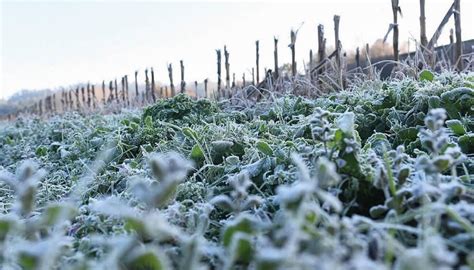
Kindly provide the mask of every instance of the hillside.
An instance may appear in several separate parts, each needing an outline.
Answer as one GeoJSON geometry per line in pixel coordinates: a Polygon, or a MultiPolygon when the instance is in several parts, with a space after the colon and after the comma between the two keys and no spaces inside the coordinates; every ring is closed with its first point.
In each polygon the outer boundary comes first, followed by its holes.
{"type": "Polygon", "coordinates": [[[417,78],[363,81],[348,90],[312,99],[290,95],[263,100],[251,106],[191,98],[183,94],[163,100],[141,110],[134,109],[111,115],[67,113],[46,119],[22,118],[7,124],[0,131],[0,268],[51,269],[421,269],[447,269],[459,267],[474,268],[474,212],[474,74],[432,73],[424,70],[417,78]]]}

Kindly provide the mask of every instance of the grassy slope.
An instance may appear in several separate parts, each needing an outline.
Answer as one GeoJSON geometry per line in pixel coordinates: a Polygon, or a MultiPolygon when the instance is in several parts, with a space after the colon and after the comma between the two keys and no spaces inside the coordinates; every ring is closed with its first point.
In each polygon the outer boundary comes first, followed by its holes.
{"type": "MultiPolygon", "coordinates": [[[[331,269],[337,265],[382,268],[395,264],[405,270],[418,261],[431,266],[468,264],[467,252],[472,248],[474,214],[465,207],[473,204],[474,149],[473,134],[474,77],[445,74],[437,75],[433,82],[405,79],[400,81],[368,82],[353,89],[314,100],[288,96],[240,110],[232,110],[229,104],[217,104],[206,100],[194,101],[182,95],[162,101],[144,110],[105,116],[68,114],[47,120],[25,119],[12,123],[0,131],[0,165],[13,174],[25,159],[33,160],[48,173],[39,183],[35,210],[17,219],[15,225],[24,224],[29,216],[45,217],[44,209],[51,202],[68,201],[76,211],[62,229],[51,231],[53,224],[39,224],[36,228],[43,236],[23,239],[26,233],[18,228],[3,244],[15,245],[21,254],[28,245],[35,246],[48,241],[70,241],[72,253],[65,253],[58,261],[69,265],[74,262],[96,268],[112,262],[132,267],[148,251],[175,267],[185,258],[192,259],[186,252],[193,240],[199,242],[193,254],[202,254],[201,263],[218,267],[245,266],[274,268],[273,263],[295,268],[316,266],[331,269]],[[132,250],[114,258],[107,247],[114,237],[90,238],[96,234],[101,236],[138,235],[138,244],[120,244],[132,250]],[[180,156],[152,156],[152,153],[176,152],[193,161],[194,170],[187,170],[180,156]],[[170,200],[153,191],[155,186],[171,195],[176,188],[175,199],[170,200]],[[444,108],[450,121],[447,129],[441,111],[429,112],[436,108],[444,108]],[[157,216],[165,220],[166,226],[148,223],[157,216]],[[443,259],[432,247],[447,250],[443,259]],[[109,195],[124,203],[100,199],[109,195]],[[124,234],[128,227],[137,234],[124,234]],[[89,184],[80,190],[78,184],[89,184]]],[[[0,186],[0,211],[11,215],[15,192],[6,186],[0,186]]],[[[3,256],[7,266],[22,260],[7,252],[3,256]]],[[[3,178],[16,178],[3,172],[3,178]]]]}

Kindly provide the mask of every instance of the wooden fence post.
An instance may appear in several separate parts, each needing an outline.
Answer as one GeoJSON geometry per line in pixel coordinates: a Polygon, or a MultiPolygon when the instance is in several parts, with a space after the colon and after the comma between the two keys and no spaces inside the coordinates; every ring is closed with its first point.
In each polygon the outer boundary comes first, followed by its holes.
{"type": "MultiPolygon", "coordinates": [[[[258,40],[255,42],[256,46],[256,80],[258,84],[260,82],[259,73],[259,40],[258,40]]],[[[254,83],[255,85],[255,82],[254,83]]]]}
{"type": "Polygon", "coordinates": [[[38,105],[38,109],[40,117],[41,116],[43,115],[42,103],[42,99],[40,99],[38,105]]]}
{"type": "Polygon", "coordinates": [[[243,73],[242,76],[242,87],[243,89],[246,85],[245,73],[243,73]]]}
{"type": "Polygon", "coordinates": [[[398,49],[399,41],[398,43],[399,37],[398,18],[398,13],[400,9],[399,4],[399,0],[392,0],[393,23],[393,47],[394,61],[398,62],[399,60],[399,47],[398,49]]]}
{"type": "Polygon", "coordinates": [[[291,61],[292,76],[295,77],[297,72],[296,73],[297,68],[296,70],[295,50],[296,36],[296,32],[293,30],[291,30],[290,35],[290,42],[289,46],[291,50],[291,61]]]}
{"type": "MultiPolygon", "coordinates": [[[[320,65],[325,60],[326,56],[326,40],[324,37],[324,26],[321,24],[319,24],[318,27],[318,64],[320,65]]],[[[318,74],[322,74],[324,71],[324,66],[321,66],[321,67],[318,72],[318,74]]]]}
{"type": "Polygon", "coordinates": [[[106,100],[105,85],[105,80],[103,80],[102,85],[102,93],[103,97],[102,98],[103,104],[106,104],[106,100]]]}
{"type": "Polygon", "coordinates": [[[339,30],[339,28],[340,16],[336,15],[335,14],[333,19],[334,21],[335,40],[335,46],[336,56],[335,54],[336,60],[336,64],[338,72],[340,72],[341,64],[340,53],[341,53],[340,49],[339,30]]]}
{"type": "Polygon", "coordinates": [[[75,93],[76,99],[76,109],[79,110],[80,110],[80,106],[79,91],[79,87],[76,87],[75,93]]]}
{"type": "Polygon", "coordinates": [[[183,60],[180,60],[180,64],[181,78],[181,82],[180,86],[181,86],[180,92],[183,93],[185,93],[185,88],[186,84],[184,78],[184,64],[183,60]]]}
{"type": "Polygon", "coordinates": [[[128,106],[130,102],[129,95],[129,90],[128,75],[125,75],[124,78],[125,82],[125,86],[126,96],[127,104],[128,106]]]}
{"type": "Polygon", "coordinates": [[[194,82],[195,86],[195,96],[197,100],[198,97],[198,82],[196,81],[194,82]]]}
{"type": "Polygon", "coordinates": [[[235,73],[233,73],[233,78],[231,88],[235,88],[235,73]]]}
{"type": "Polygon", "coordinates": [[[135,98],[138,102],[139,97],[138,84],[137,78],[138,74],[138,71],[135,71],[134,75],[135,79],[135,98]]]}
{"type": "Polygon", "coordinates": [[[279,76],[278,56],[278,40],[274,35],[274,79],[276,80],[279,76]]]}
{"type": "Polygon", "coordinates": [[[359,47],[356,48],[356,53],[355,57],[356,67],[359,68],[360,68],[360,54],[359,47]]]}
{"type": "Polygon", "coordinates": [[[124,103],[124,105],[126,100],[125,97],[125,77],[122,77],[121,80],[121,90],[122,100],[124,103]]]}
{"type": "Polygon", "coordinates": [[[66,110],[65,107],[65,93],[64,89],[62,89],[61,94],[61,98],[60,100],[61,104],[61,108],[63,112],[66,110]]]}
{"type": "Polygon", "coordinates": [[[254,68],[252,68],[252,85],[255,85],[255,75],[254,68]]]}
{"type": "Polygon", "coordinates": [[[460,4],[460,0],[454,0],[454,10],[455,30],[456,41],[455,50],[455,57],[458,71],[463,71],[462,48],[461,25],[461,15],[460,4]]]}
{"type": "Polygon", "coordinates": [[[425,7],[425,0],[420,0],[420,35],[421,49],[423,53],[426,50],[428,42],[426,34],[426,26],[425,7]]]}
{"type": "Polygon", "coordinates": [[[118,92],[117,82],[117,79],[115,78],[114,82],[115,98],[118,104],[119,101],[118,92]]]}
{"type": "Polygon", "coordinates": [[[73,90],[71,88],[70,91],[68,93],[69,105],[69,109],[72,110],[73,110],[73,106],[72,93],[73,90]]]}
{"type": "Polygon", "coordinates": [[[229,67],[230,69],[229,62],[229,52],[227,50],[226,46],[224,46],[224,55],[225,61],[226,79],[226,88],[230,88],[230,74],[229,67]]]}
{"type": "Polygon", "coordinates": [[[81,89],[82,103],[82,104],[85,108],[86,105],[86,100],[85,93],[85,89],[82,85],[81,89]]]}
{"type": "Polygon", "coordinates": [[[114,98],[113,87],[113,83],[112,79],[109,83],[109,101],[110,103],[113,102],[114,98]]]}
{"type": "Polygon", "coordinates": [[[96,103],[97,101],[95,89],[95,85],[93,83],[91,86],[91,90],[93,98],[92,100],[93,108],[96,108],[96,103]]]}
{"type": "Polygon", "coordinates": [[[155,87],[155,83],[154,72],[153,67],[151,67],[151,94],[153,102],[154,103],[156,102],[156,98],[155,91],[156,91],[155,87]]]}
{"type": "Polygon", "coordinates": [[[53,94],[51,99],[52,99],[51,101],[52,103],[51,107],[53,112],[57,112],[56,101],[56,94],[53,94]]]}
{"type": "Polygon", "coordinates": [[[148,74],[148,69],[145,69],[145,101],[147,102],[149,101],[150,91],[150,84],[148,74]]]}
{"type": "Polygon", "coordinates": [[[221,87],[221,51],[219,48],[217,51],[216,49],[217,57],[217,73],[218,77],[217,86],[217,95],[218,99],[220,97],[221,87]]]}
{"type": "Polygon", "coordinates": [[[210,97],[208,95],[208,81],[207,77],[204,81],[204,93],[206,98],[210,97]]]}
{"type": "Polygon", "coordinates": [[[309,62],[308,69],[309,73],[308,71],[310,81],[314,80],[313,79],[312,73],[311,72],[313,68],[313,53],[312,49],[310,49],[309,54],[309,62]]]}
{"type": "Polygon", "coordinates": [[[451,63],[452,67],[454,65],[456,61],[455,62],[454,46],[453,47],[454,41],[454,31],[452,27],[450,30],[449,40],[450,40],[449,52],[449,56],[451,63]]]}
{"type": "Polygon", "coordinates": [[[92,102],[91,91],[90,87],[90,83],[88,81],[87,86],[87,104],[89,108],[91,108],[92,102]]]}
{"type": "Polygon", "coordinates": [[[168,71],[170,83],[171,95],[171,96],[175,96],[176,92],[175,94],[175,88],[173,82],[173,74],[172,65],[171,62],[168,66],[168,71]]]}

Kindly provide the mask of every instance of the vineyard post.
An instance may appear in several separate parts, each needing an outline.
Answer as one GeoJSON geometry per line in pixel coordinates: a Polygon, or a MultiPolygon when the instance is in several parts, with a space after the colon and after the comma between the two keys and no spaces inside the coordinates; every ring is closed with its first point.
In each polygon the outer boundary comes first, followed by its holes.
{"type": "Polygon", "coordinates": [[[118,104],[119,101],[118,92],[117,82],[117,79],[115,78],[114,82],[114,86],[115,98],[118,104]]]}
{"type": "Polygon", "coordinates": [[[217,85],[217,98],[219,98],[221,89],[221,50],[219,49],[216,50],[217,56],[217,74],[218,78],[217,85]]]}
{"type": "Polygon", "coordinates": [[[224,46],[224,55],[225,61],[226,79],[226,87],[227,89],[230,88],[230,74],[229,67],[230,69],[229,62],[229,52],[227,50],[226,46],[224,46]]]}
{"type": "Polygon", "coordinates": [[[164,98],[163,87],[162,85],[160,88],[160,98],[164,98]]]}
{"type": "Polygon", "coordinates": [[[208,81],[207,77],[204,81],[204,93],[206,98],[208,98],[208,81]]]}
{"type": "Polygon", "coordinates": [[[296,75],[296,69],[295,52],[296,34],[297,33],[293,30],[291,30],[290,35],[290,42],[289,46],[291,50],[291,62],[292,76],[295,77],[296,75]]]}
{"type": "Polygon", "coordinates": [[[69,98],[68,97],[69,101],[69,109],[72,110],[73,110],[73,106],[72,93],[73,90],[71,88],[68,94],[69,98]]]}
{"type": "Polygon", "coordinates": [[[52,108],[53,112],[57,112],[56,99],[56,94],[53,94],[52,97],[52,108]]]}
{"type": "Polygon", "coordinates": [[[184,78],[184,64],[183,60],[180,60],[180,68],[181,78],[180,91],[181,93],[185,93],[185,88],[186,84],[184,78]]]}
{"type": "Polygon", "coordinates": [[[91,103],[91,93],[90,84],[88,81],[87,86],[87,103],[89,108],[90,108],[92,104],[91,103]]]}
{"type": "Polygon", "coordinates": [[[339,73],[341,72],[340,67],[341,69],[340,49],[339,30],[340,15],[334,15],[334,19],[333,17],[334,22],[335,40],[335,47],[336,55],[335,53],[336,61],[336,66],[337,70],[339,73]]]}
{"type": "Polygon", "coordinates": [[[145,69],[145,102],[148,102],[149,101],[150,89],[150,84],[148,74],[148,69],[145,69]]]}
{"type": "Polygon", "coordinates": [[[399,60],[399,51],[398,47],[399,43],[399,37],[398,18],[398,13],[400,9],[399,4],[399,0],[392,0],[392,4],[393,22],[393,49],[394,61],[398,62],[399,60]]]}
{"type": "Polygon", "coordinates": [[[110,93],[109,96],[109,100],[110,104],[112,102],[114,98],[113,87],[113,82],[112,79],[109,83],[109,89],[110,93]]]}
{"type": "Polygon", "coordinates": [[[171,93],[169,93],[168,88],[168,86],[165,86],[165,96],[167,97],[171,96],[171,93]]]}
{"type": "Polygon", "coordinates": [[[254,68],[252,68],[252,85],[255,85],[255,75],[254,68]]]}
{"type": "Polygon", "coordinates": [[[86,105],[85,89],[82,85],[81,90],[82,102],[82,106],[85,107],[86,105]]]}
{"type": "Polygon", "coordinates": [[[242,76],[242,87],[243,89],[246,85],[245,73],[243,73],[242,76]]]}
{"type": "Polygon", "coordinates": [[[454,31],[451,27],[450,32],[449,38],[450,42],[450,51],[449,49],[450,54],[450,58],[451,64],[454,64],[455,63],[454,54],[454,50],[453,46],[454,42],[454,31]]]}
{"type": "Polygon", "coordinates": [[[39,115],[42,116],[43,114],[42,103],[42,99],[40,99],[38,105],[39,115]]]}
{"type": "Polygon", "coordinates": [[[459,71],[463,70],[462,51],[462,47],[461,26],[461,15],[460,4],[460,0],[454,0],[454,10],[455,30],[456,41],[455,48],[455,57],[458,71],[459,71]]]}
{"type": "Polygon", "coordinates": [[[129,105],[130,101],[129,94],[129,90],[128,75],[126,75],[124,76],[125,82],[125,87],[126,95],[127,105],[129,105]]]}
{"type": "MultiPolygon", "coordinates": [[[[258,84],[260,82],[259,73],[259,40],[258,40],[255,42],[256,46],[256,80],[258,84]]],[[[255,81],[254,84],[255,86],[255,81]]]]}
{"type": "Polygon", "coordinates": [[[168,71],[170,83],[171,96],[174,96],[175,94],[175,88],[173,82],[173,74],[172,65],[171,62],[168,66],[168,71]]]}
{"type": "Polygon", "coordinates": [[[106,104],[106,95],[105,84],[105,80],[103,80],[102,83],[102,93],[103,97],[102,98],[103,104],[106,104]]]}
{"type": "Polygon", "coordinates": [[[95,89],[95,85],[93,83],[91,86],[91,90],[93,98],[92,102],[93,104],[93,108],[96,108],[96,103],[97,101],[95,89]]]}
{"type": "Polygon", "coordinates": [[[121,90],[122,100],[124,103],[124,105],[126,100],[125,97],[125,77],[122,77],[121,80],[121,90]]]}
{"type": "Polygon", "coordinates": [[[235,73],[233,73],[232,85],[231,86],[233,90],[235,87],[235,73]]]}
{"type": "Polygon", "coordinates": [[[194,82],[195,86],[195,97],[197,100],[198,96],[198,82],[196,81],[194,82]]]}
{"type": "Polygon", "coordinates": [[[63,112],[66,110],[65,107],[65,93],[64,88],[61,92],[61,98],[60,100],[61,104],[61,108],[63,112]]]}
{"type": "MultiPolygon", "coordinates": [[[[319,24],[318,27],[318,62],[319,66],[325,59],[326,57],[326,50],[325,46],[326,44],[326,40],[324,37],[324,26],[321,24],[319,24]]],[[[321,66],[320,71],[319,69],[318,74],[322,74],[324,71],[324,66],[321,66]]]]}
{"type": "Polygon", "coordinates": [[[80,109],[80,105],[79,92],[79,87],[76,87],[75,91],[76,101],[76,110],[79,110],[80,109]]]}
{"type": "Polygon", "coordinates": [[[313,68],[313,53],[312,49],[310,49],[309,54],[309,61],[308,72],[310,81],[314,80],[313,79],[312,73],[311,72],[313,68]]]}
{"type": "Polygon", "coordinates": [[[151,68],[151,93],[152,99],[154,103],[156,102],[156,98],[155,91],[156,91],[155,87],[155,83],[154,72],[153,68],[151,68]]]}
{"type": "Polygon", "coordinates": [[[274,35],[274,79],[276,80],[279,76],[278,56],[278,40],[274,35]]]}
{"type": "Polygon", "coordinates": [[[426,50],[428,42],[426,34],[426,26],[425,7],[425,0],[420,0],[420,33],[421,51],[423,52],[426,50]]]}
{"type": "Polygon", "coordinates": [[[135,98],[137,102],[139,99],[138,83],[137,79],[138,73],[138,71],[135,71],[134,75],[135,81],[135,98]]]}
{"type": "Polygon", "coordinates": [[[360,68],[360,51],[358,46],[356,49],[356,53],[355,57],[356,67],[359,68],[360,68]]]}

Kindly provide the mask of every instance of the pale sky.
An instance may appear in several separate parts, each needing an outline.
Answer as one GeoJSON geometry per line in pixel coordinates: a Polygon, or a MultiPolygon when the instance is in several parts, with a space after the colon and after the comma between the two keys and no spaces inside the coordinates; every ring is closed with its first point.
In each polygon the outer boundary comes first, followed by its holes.
{"type": "MultiPolygon", "coordinates": [[[[303,69],[303,61],[308,62],[309,49],[317,50],[317,24],[324,24],[328,46],[333,45],[333,14],[341,15],[340,36],[344,50],[352,50],[383,37],[392,21],[391,0],[316,0],[303,2],[293,1],[263,1],[258,2],[240,1],[185,2],[177,1],[160,2],[154,1],[8,1],[0,0],[1,18],[0,37],[1,43],[0,98],[5,98],[22,89],[34,89],[55,88],[88,81],[99,82],[116,78],[127,74],[131,76],[136,69],[142,71],[147,67],[154,67],[157,80],[168,82],[166,63],[173,63],[175,82],[179,81],[179,60],[183,59],[185,64],[185,78],[189,85],[196,80],[200,82],[206,78],[216,81],[216,49],[227,45],[230,55],[230,68],[240,82],[243,71],[249,81],[251,68],[255,65],[255,40],[260,40],[261,69],[273,66],[273,35],[279,37],[279,63],[290,62],[289,38],[290,30],[301,26],[296,43],[296,53],[299,69],[303,69]]],[[[419,0],[400,0],[403,17],[399,19],[400,37],[401,42],[409,40],[413,49],[414,40],[419,38],[419,0]]],[[[429,39],[451,4],[453,0],[426,0],[427,33],[429,39]]],[[[473,0],[461,0],[463,40],[472,39],[474,35],[472,14],[474,5],[473,0]]],[[[455,27],[452,18],[440,37],[439,44],[448,43],[449,29],[455,27]]]]}

